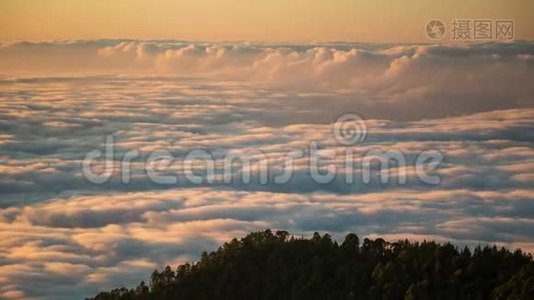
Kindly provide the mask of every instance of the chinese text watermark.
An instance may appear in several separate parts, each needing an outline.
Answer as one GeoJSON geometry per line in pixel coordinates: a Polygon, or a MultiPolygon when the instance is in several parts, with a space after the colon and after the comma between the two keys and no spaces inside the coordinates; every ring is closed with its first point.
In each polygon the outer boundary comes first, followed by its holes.
{"type": "Polygon", "coordinates": [[[515,37],[515,21],[508,19],[452,19],[448,26],[446,23],[438,19],[428,20],[425,29],[425,33],[428,38],[432,40],[440,40],[444,38],[448,32],[450,41],[512,41],[515,37]]]}

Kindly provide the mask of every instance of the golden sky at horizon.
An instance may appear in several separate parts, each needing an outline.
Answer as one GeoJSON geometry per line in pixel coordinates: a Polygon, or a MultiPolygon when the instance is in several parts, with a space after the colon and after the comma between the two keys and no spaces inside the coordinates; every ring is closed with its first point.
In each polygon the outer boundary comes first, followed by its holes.
{"type": "Polygon", "coordinates": [[[493,1],[457,0],[440,2],[424,0],[377,0],[373,1],[351,0],[333,0],[329,1],[309,0],[276,0],[266,1],[236,0],[207,0],[185,1],[157,0],[97,0],[91,1],[57,0],[40,1],[26,0],[0,0],[0,40],[22,40],[120,38],[153,39],[227,40],[313,41],[332,41],[337,40],[379,42],[428,42],[423,32],[427,20],[438,18],[448,23],[456,18],[515,19],[516,39],[534,40],[534,0],[499,0],[493,1]]]}

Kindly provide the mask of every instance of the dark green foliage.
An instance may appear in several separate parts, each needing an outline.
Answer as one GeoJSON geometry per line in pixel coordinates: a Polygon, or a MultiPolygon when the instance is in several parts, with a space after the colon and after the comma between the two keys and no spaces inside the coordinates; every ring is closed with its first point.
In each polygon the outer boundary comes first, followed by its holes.
{"type": "Polygon", "coordinates": [[[235,239],[211,253],[203,253],[198,263],[181,265],[174,271],[168,266],[161,272],[156,270],[152,274],[149,288],[142,282],[137,288],[130,290],[123,288],[100,293],[93,300],[119,300],[211,299],[489,299],[534,299],[534,264],[531,257],[518,250],[513,252],[495,247],[478,247],[472,252],[467,248],[459,250],[449,243],[442,245],[432,242],[412,243],[407,240],[389,243],[381,239],[364,239],[361,245],[357,234],[348,234],[340,247],[328,234],[322,236],[316,232],[311,239],[295,238],[282,230],[273,234],[269,229],[261,232],[254,232],[239,240],[235,239]]]}
{"type": "Polygon", "coordinates": [[[511,279],[504,284],[495,289],[492,296],[496,299],[515,299],[528,300],[533,299],[534,295],[534,263],[530,261],[530,263],[522,267],[520,271],[515,274],[511,279]]]}

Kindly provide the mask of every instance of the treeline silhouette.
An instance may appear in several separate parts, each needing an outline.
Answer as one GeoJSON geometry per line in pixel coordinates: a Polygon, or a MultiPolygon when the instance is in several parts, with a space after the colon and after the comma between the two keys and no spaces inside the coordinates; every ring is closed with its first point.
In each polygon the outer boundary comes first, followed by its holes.
{"type": "Polygon", "coordinates": [[[235,239],[225,244],[216,251],[202,254],[200,261],[181,265],[175,270],[168,266],[163,271],[154,270],[148,284],[142,282],[134,289],[121,288],[99,293],[93,300],[105,300],[228,299],[530,299],[534,299],[534,263],[531,255],[518,250],[512,251],[494,246],[476,247],[472,252],[466,247],[461,250],[449,243],[439,244],[432,241],[417,242],[401,241],[390,243],[380,238],[374,240],[365,238],[361,244],[357,234],[349,233],[340,245],[327,234],[322,235],[315,233],[311,239],[293,237],[287,232],[266,230],[252,233],[239,240],[235,239]]]}

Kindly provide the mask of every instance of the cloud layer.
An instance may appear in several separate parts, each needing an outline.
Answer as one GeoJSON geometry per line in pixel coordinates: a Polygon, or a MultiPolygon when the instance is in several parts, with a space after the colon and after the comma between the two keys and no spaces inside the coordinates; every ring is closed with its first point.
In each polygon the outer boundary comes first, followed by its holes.
{"type": "Polygon", "coordinates": [[[263,227],[287,229],[298,235],[327,230],[338,237],[351,230],[362,236],[446,240],[468,245],[495,243],[534,251],[534,127],[533,88],[529,81],[534,73],[534,45],[529,43],[446,46],[345,44],[295,45],[240,43],[195,43],[175,41],[123,41],[108,40],[2,44],[0,52],[0,222],[0,299],[73,299],[95,294],[98,289],[135,285],[155,268],[194,259],[201,251],[214,249],[223,241],[263,227]],[[335,168],[336,178],[327,184],[316,183],[308,174],[306,157],[294,159],[294,176],[283,184],[257,182],[257,170],[252,169],[252,182],[245,184],[220,180],[195,184],[184,180],[181,162],[190,150],[201,150],[214,156],[216,174],[221,174],[224,154],[242,151],[264,156],[273,172],[284,168],[284,158],[293,150],[308,150],[312,141],[316,143],[324,163],[335,168]],[[407,183],[380,183],[381,172],[373,172],[370,184],[343,182],[346,146],[334,139],[333,124],[340,115],[351,112],[366,118],[367,139],[350,148],[355,154],[355,176],[362,175],[361,156],[372,151],[400,151],[408,161],[407,183]],[[105,137],[112,134],[115,141],[114,165],[117,169],[106,184],[95,185],[82,176],[82,162],[86,154],[95,149],[105,150],[105,137]],[[434,173],[442,179],[438,185],[423,184],[414,174],[413,162],[421,151],[440,151],[445,159],[434,173]],[[146,159],[157,150],[167,150],[176,162],[155,172],[159,175],[177,175],[177,184],[155,184],[145,172],[146,159]],[[121,183],[120,162],[126,152],[139,151],[132,163],[129,184],[121,183]]]}
{"type": "Polygon", "coordinates": [[[374,117],[401,118],[426,118],[493,109],[514,108],[532,105],[533,86],[527,82],[534,72],[534,44],[530,42],[500,43],[449,46],[441,45],[412,45],[364,44],[350,43],[295,45],[251,43],[197,43],[182,41],[139,41],[96,40],[90,41],[38,42],[7,43],[0,46],[0,69],[7,71],[6,76],[12,76],[16,74],[56,76],[63,74],[127,74],[168,75],[186,77],[209,76],[216,79],[233,80],[279,87],[284,91],[305,92],[322,92],[319,97],[330,98],[332,93],[345,100],[343,105],[335,105],[337,111],[344,111],[347,105],[359,104],[358,110],[374,117]]]}

